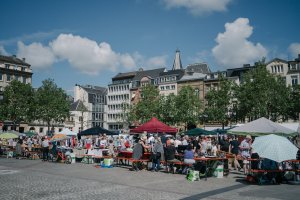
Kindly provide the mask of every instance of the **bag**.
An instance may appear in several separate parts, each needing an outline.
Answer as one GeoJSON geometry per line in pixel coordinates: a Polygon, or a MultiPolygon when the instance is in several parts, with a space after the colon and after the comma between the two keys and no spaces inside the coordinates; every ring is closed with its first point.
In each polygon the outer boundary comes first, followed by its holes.
{"type": "Polygon", "coordinates": [[[199,171],[193,170],[189,170],[187,177],[187,180],[192,181],[199,181],[199,171]]]}
{"type": "Polygon", "coordinates": [[[113,159],[111,158],[107,159],[106,157],[103,162],[103,164],[105,167],[109,167],[113,165],[113,159]]]}

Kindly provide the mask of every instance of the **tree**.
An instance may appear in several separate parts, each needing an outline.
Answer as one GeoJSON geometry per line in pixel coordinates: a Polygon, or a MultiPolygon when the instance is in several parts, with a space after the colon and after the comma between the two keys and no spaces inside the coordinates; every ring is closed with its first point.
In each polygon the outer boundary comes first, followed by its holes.
{"type": "Polygon", "coordinates": [[[272,75],[267,71],[266,66],[263,62],[259,62],[255,68],[245,74],[244,81],[241,85],[237,88],[236,95],[238,102],[238,113],[240,118],[243,119],[247,118],[251,121],[257,119],[261,117],[265,117],[271,119],[275,121],[280,117],[286,116],[288,109],[288,103],[289,91],[280,77],[276,77],[272,75]]]}
{"type": "Polygon", "coordinates": [[[159,109],[159,92],[157,88],[155,86],[151,85],[147,85],[141,88],[141,100],[134,106],[130,109],[130,114],[129,118],[133,121],[138,121],[141,123],[143,123],[149,120],[154,116],[158,117],[160,112],[159,109]]]}
{"type": "Polygon", "coordinates": [[[15,80],[14,80],[5,88],[3,96],[3,100],[1,101],[0,114],[2,120],[8,120],[12,121],[13,125],[13,129],[15,129],[17,124],[18,124],[23,121],[29,121],[33,119],[34,119],[35,108],[34,97],[34,92],[30,84],[25,84],[15,80]]]}
{"type": "Polygon", "coordinates": [[[291,88],[290,89],[290,94],[288,102],[289,102],[288,116],[295,120],[299,119],[300,107],[300,100],[299,102],[300,96],[300,85],[296,85],[291,88]]]}
{"type": "Polygon", "coordinates": [[[171,94],[167,96],[160,96],[159,104],[160,106],[159,112],[160,110],[159,120],[160,120],[167,124],[174,125],[178,122],[177,113],[176,100],[176,96],[173,94],[171,94]]]}
{"type": "Polygon", "coordinates": [[[233,91],[233,82],[227,79],[224,79],[224,77],[221,77],[220,80],[219,89],[214,89],[208,92],[205,98],[206,98],[207,104],[205,107],[205,112],[204,110],[205,115],[207,115],[209,121],[217,122],[222,124],[222,126],[223,130],[225,125],[227,122],[229,118],[230,121],[233,105],[232,107],[233,91]]]}
{"type": "Polygon", "coordinates": [[[42,82],[44,84],[37,90],[36,94],[38,109],[38,119],[42,120],[46,122],[48,126],[48,133],[50,130],[50,126],[52,122],[62,122],[66,118],[69,116],[70,104],[67,98],[66,94],[62,88],[58,88],[57,86],[52,79],[47,79],[42,82]]]}
{"type": "Polygon", "coordinates": [[[184,125],[186,129],[189,125],[194,125],[198,123],[201,106],[201,103],[198,97],[195,93],[195,92],[191,86],[183,86],[176,97],[175,102],[176,113],[175,118],[177,122],[185,124],[184,125]]]}

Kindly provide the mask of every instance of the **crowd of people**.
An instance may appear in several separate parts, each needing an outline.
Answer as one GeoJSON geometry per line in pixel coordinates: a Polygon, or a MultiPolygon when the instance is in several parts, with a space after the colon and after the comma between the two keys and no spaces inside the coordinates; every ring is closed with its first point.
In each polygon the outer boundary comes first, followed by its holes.
{"type": "MultiPolygon", "coordinates": [[[[48,160],[50,151],[60,146],[67,147],[71,149],[84,149],[87,151],[95,149],[106,149],[109,156],[114,157],[119,156],[120,152],[132,152],[132,159],[139,160],[147,153],[152,163],[150,170],[154,172],[160,170],[162,161],[169,164],[165,166],[167,171],[186,173],[189,166],[197,166],[200,162],[196,162],[195,158],[208,157],[227,157],[224,163],[224,172],[231,170],[242,171],[247,175],[250,168],[255,168],[255,166],[250,166],[249,158],[258,158],[258,156],[252,149],[252,139],[250,135],[242,138],[231,135],[211,136],[213,135],[197,136],[178,135],[154,134],[145,133],[138,135],[131,135],[109,136],[105,134],[100,134],[95,136],[69,137],[67,139],[55,141],[46,136],[42,137],[37,135],[31,137],[21,136],[16,139],[10,139],[6,141],[6,145],[12,147],[16,152],[16,157],[29,157],[33,149],[39,149],[42,153],[42,161],[48,160]],[[186,167],[177,168],[177,162],[183,162],[186,167]]],[[[142,162],[137,162],[132,164],[132,170],[141,170],[143,167],[142,162]]],[[[0,140],[0,146],[5,142],[0,140]]],[[[0,154],[3,153],[3,149],[0,149],[0,154]]],[[[297,156],[300,156],[299,151],[297,156]]]]}

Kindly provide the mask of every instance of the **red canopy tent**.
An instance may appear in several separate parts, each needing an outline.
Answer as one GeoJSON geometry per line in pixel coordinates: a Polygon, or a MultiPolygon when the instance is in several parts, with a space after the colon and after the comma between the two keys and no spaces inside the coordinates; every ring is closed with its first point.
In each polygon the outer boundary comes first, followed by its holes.
{"type": "Polygon", "coordinates": [[[154,116],[151,120],[138,127],[134,129],[131,129],[131,132],[136,133],[142,133],[146,131],[146,132],[155,133],[176,133],[177,131],[177,129],[175,128],[173,128],[163,123],[156,118],[154,116]]]}

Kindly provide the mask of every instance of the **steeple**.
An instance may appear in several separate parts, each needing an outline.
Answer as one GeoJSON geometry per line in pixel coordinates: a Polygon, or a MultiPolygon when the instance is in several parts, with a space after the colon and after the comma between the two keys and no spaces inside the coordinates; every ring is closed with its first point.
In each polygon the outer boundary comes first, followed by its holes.
{"type": "Polygon", "coordinates": [[[178,48],[176,51],[175,58],[173,63],[173,67],[172,70],[182,69],[182,65],[180,55],[180,51],[178,48]]]}

